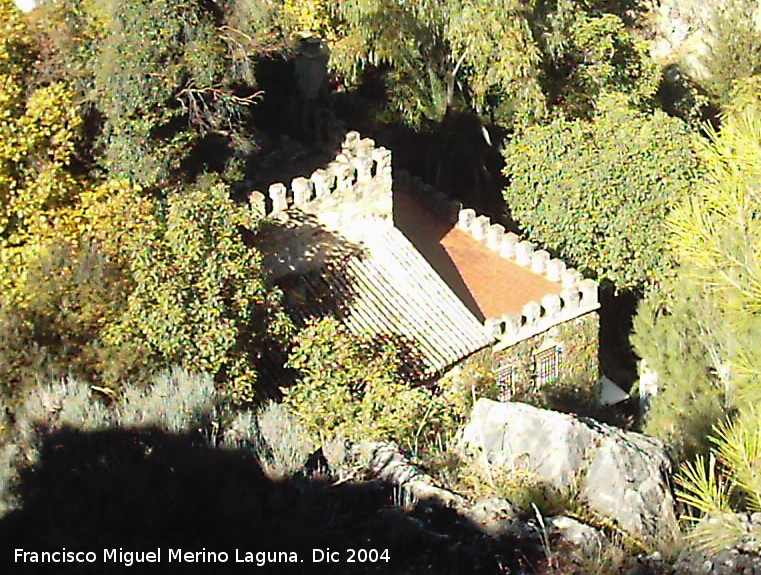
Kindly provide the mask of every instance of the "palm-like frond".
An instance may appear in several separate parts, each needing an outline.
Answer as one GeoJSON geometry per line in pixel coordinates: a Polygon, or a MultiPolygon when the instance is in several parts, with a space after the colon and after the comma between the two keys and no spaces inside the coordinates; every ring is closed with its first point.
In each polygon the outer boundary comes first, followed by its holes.
{"type": "Polygon", "coordinates": [[[743,411],[740,416],[731,421],[727,420],[716,426],[715,431],[716,435],[711,438],[716,447],[717,454],[721,462],[726,469],[732,482],[742,491],[749,511],[756,512],[761,512],[761,422],[758,412],[754,406],[743,411]]]}
{"type": "Polygon", "coordinates": [[[675,479],[678,486],[677,493],[677,499],[699,512],[699,515],[690,517],[690,519],[699,520],[701,516],[722,514],[731,512],[730,498],[731,494],[731,485],[722,474],[717,472],[715,455],[711,454],[707,462],[703,456],[698,456],[694,462],[687,462],[682,465],[675,479]]]}

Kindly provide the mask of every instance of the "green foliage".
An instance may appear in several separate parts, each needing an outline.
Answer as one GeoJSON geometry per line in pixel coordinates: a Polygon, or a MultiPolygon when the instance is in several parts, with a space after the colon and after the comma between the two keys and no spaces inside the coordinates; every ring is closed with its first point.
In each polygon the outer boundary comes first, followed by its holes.
{"type": "Polygon", "coordinates": [[[128,230],[121,245],[128,249],[130,278],[134,285],[125,314],[108,336],[123,343],[130,341],[129,333],[121,330],[130,325],[141,346],[152,359],[152,370],[177,363],[196,371],[212,374],[230,392],[237,403],[253,400],[255,380],[255,366],[271,345],[281,346],[290,335],[290,323],[279,308],[279,292],[265,288],[260,253],[244,244],[243,234],[256,228],[258,216],[245,207],[238,206],[230,200],[228,187],[213,178],[204,178],[194,187],[170,198],[160,226],[149,220],[128,230]]]}
{"type": "Polygon", "coordinates": [[[443,399],[424,387],[416,387],[403,381],[400,375],[401,359],[400,350],[392,341],[352,335],[334,319],[324,319],[310,325],[298,334],[288,364],[300,372],[300,383],[286,390],[285,403],[300,419],[312,437],[327,437],[341,435],[350,440],[392,440],[415,451],[451,429],[454,414],[443,399]]]}
{"type": "Polygon", "coordinates": [[[19,270],[11,270],[10,275],[4,264],[15,257],[17,252],[34,239],[61,207],[70,204],[78,194],[78,183],[71,173],[75,150],[82,124],[82,118],[71,89],[62,81],[36,87],[31,84],[31,71],[38,51],[24,22],[11,2],[4,2],[0,6],[0,28],[3,38],[0,42],[0,151],[0,262],[0,284],[5,289],[9,289],[8,277],[17,274],[19,270]]]}
{"type": "Polygon", "coordinates": [[[534,239],[560,254],[568,261],[599,278],[612,281],[618,289],[639,288],[654,284],[672,264],[666,250],[666,231],[663,221],[675,203],[690,194],[698,166],[691,135],[683,123],[660,112],[649,115],[633,111],[615,99],[608,102],[591,122],[557,118],[548,125],[531,127],[510,141],[504,149],[506,164],[504,172],[511,180],[504,192],[504,197],[513,216],[534,239]]]}
{"type": "Polygon", "coordinates": [[[525,16],[525,6],[514,0],[463,2],[415,2],[364,0],[360,2],[334,2],[328,7],[339,21],[336,40],[331,43],[331,63],[350,83],[358,79],[363,71],[373,66],[391,65],[386,84],[391,100],[409,122],[415,124],[424,119],[439,121],[450,107],[464,105],[479,111],[489,109],[507,121],[512,118],[529,118],[542,113],[544,106],[538,78],[539,58],[525,16]]]}
{"type": "Polygon", "coordinates": [[[50,48],[40,63],[43,75],[69,78],[76,86],[80,96],[101,120],[94,145],[100,167],[116,178],[127,178],[146,187],[166,186],[187,176],[195,177],[204,162],[214,166],[222,165],[229,154],[250,151],[248,119],[249,108],[259,98],[254,83],[253,63],[270,40],[272,21],[262,3],[240,2],[211,3],[193,0],[146,2],[142,0],[100,3],[89,0],[68,0],[44,5],[41,26],[43,40],[50,48]],[[222,144],[214,157],[199,157],[193,153],[210,135],[222,144]]]}
{"type": "Polygon", "coordinates": [[[374,68],[384,70],[389,99],[408,123],[417,124],[424,120],[440,121],[448,111],[466,109],[505,127],[539,121],[546,115],[546,101],[574,116],[589,116],[603,93],[621,92],[636,106],[649,103],[657,88],[661,72],[649,56],[646,44],[631,33],[618,15],[605,12],[611,8],[600,3],[570,0],[521,2],[514,0],[487,1],[413,2],[366,0],[359,2],[303,2],[291,17],[299,23],[292,26],[321,33],[330,43],[332,65],[350,84],[356,82],[364,71],[374,68]]]}
{"type": "Polygon", "coordinates": [[[94,246],[73,247],[63,243],[44,246],[43,253],[24,266],[24,280],[12,300],[7,293],[0,297],[0,389],[6,396],[16,396],[39,380],[55,379],[71,374],[83,379],[100,382],[104,373],[118,373],[135,369],[134,357],[120,357],[121,351],[106,344],[103,339],[103,328],[116,320],[126,305],[127,294],[124,275],[120,269],[94,246]]]}
{"type": "Polygon", "coordinates": [[[284,342],[289,334],[290,324],[279,309],[277,293],[265,288],[260,253],[244,244],[242,230],[255,228],[258,218],[246,207],[238,206],[230,200],[227,186],[211,178],[205,178],[189,190],[169,198],[164,220],[157,226],[144,229],[131,256],[129,271],[134,285],[124,314],[106,335],[107,342],[118,345],[140,344],[153,367],[166,368],[172,365],[181,365],[195,372],[210,374],[223,384],[236,402],[249,402],[255,398],[256,362],[266,350],[267,342],[284,342]]]}
{"type": "Polygon", "coordinates": [[[697,290],[686,281],[677,281],[675,286],[670,286],[673,297],[653,291],[639,306],[634,321],[631,339],[636,354],[647,360],[648,368],[657,373],[659,378],[658,396],[654,397],[645,422],[644,431],[663,440],[678,461],[707,451],[710,428],[726,415],[728,404],[726,381],[722,381],[723,363],[729,338],[721,316],[703,292],[697,290]]]}
{"type": "Polygon", "coordinates": [[[754,0],[729,0],[713,11],[713,19],[709,26],[712,41],[706,54],[705,63],[708,75],[707,87],[722,105],[729,104],[732,100],[736,83],[761,73],[761,25],[758,2],[754,0]]]}
{"type": "Polygon", "coordinates": [[[469,461],[462,463],[457,475],[455,487],[457,491],[467,493],[470,498],[477,500],[496,497],[508,501],[517,510],[527,516],[532,516],[535,508],[544,516],[560,515],[574,510],[580,506],[578,499],[577,486],[573,484],[562,490],[552,485],[542,482],[536,474],[519,466],[508,468],[504,466],[469,461]]]}
{"type": "MultiPolygon", "coordinates": [[[[761,393],[758,350],[761,339],[761,265],[759,261],[761,230],[758,219],[761,175],[761,104],[756,93],[742,90],[729,106],[720,133],[708,128],[708,138],[701,148],[707,174],[695,191],[669,217],[672,247],[679,264],[676,272],[685,288],[674,290],[674,307],[694,307],[697,318],[671,345],[703,347],[723,387],[729,419],[714,426],[712,455],[684,465],[679,478],[681,500],[695,509],[700,519],[690,537],[697,547],[715,550],[738,542],[746,537],[758,539],[757,527],[730,511],[761,512],[761,483],[758,472],[761,455],[761,430],[757,408],[761,393]],[[697,306],[695,297],[705,299],[697,306]]],[[[690,425],[700,421],[704,414],[683,412],[690,425]]],[[[663,365],[664,348],[647,351],[663,365]]],[[[662,408],[678,416],[681,408],[672,405],[662,408]]],[[[699,365],[699,360],[690,359],[691,365],[699,365]]],[[[689,393],[701,393],[699,388],[689,393]]]]}
{"type": "Polygon", "coordinates": [[[105,129],[101,140],[103,164],[113,176],[131,179],[144,185],[152,186],[167,181],[188,151],[207,129],[218,129],[236,110],[236,106],[230,106],[232,93],[222,85],[224,44],[215,32],[213,15],[194,1],[166,2],[147,2],[135,1],[113,3],[94,69],[96,105],[106,118],[105,129]],[[199,126],[199,131],[184,129],[189,124],[199,126]]]}
{"type": "Polygon", "coordinates": [[[296,417],[289,413],[284,405],[269,401],[265,406],[256,411],[246,411],[238,413],[226,427],[224,437],[225,446],[248,449],[252,451],[266,475],[274,480],[282,479],[302,471],[309,455],[315,448],[314,440],[308,434],[296,417]]]}
{"type": "Polygon", "coordinates": [[[731,421],[726,420],[716,425],[711,440],[714,446],[708,460],[698,456],[695,463],[684,463],[677,478],[679,500],[688,505],[695,513],[687,518],[695,523],[694,528],[688,535],[688,539],[698,548],[716,551],[738,543],[745,538],[757,539],[760,535],[757,524],[747,522],[733,512],[761,513],[761,419],[756,407],[749,407],[738,417],[731,421]]]}
{"type": "Polygon", "coordinates": [[[146,388],[134,386],[126,387],[118,403],[114,416],[119,426],[126,427],[139,427],[156,426],[168,431],[179,433],[191,429],[202,429],[209,426],[220,401],[213,379],[207,375],[197,375],[180,368],[173,368],[168,371],[156,374],[146,388]]]}
{"type": "Polygon", "coordinates": [[[680,270],[692,284],[702,287],[710,298],[712,307],[720,310],[730,339],[722,358],[731,368],[730,402],[737,407],[761,401],[761,372],[759,368],[758,343],[761,333],[761,226],[756,215],[761,208],[759,192],[761,179],[761,105],[756,98],[749,101],[740,99],[734,103],[735,111],[725,118],[721,132],[709,131],[709,139],[701,149],[707,172],[705,178],[694,194],[671,215],[670,222],[674,252],[682,265],[680,270]]]}
{"type": "Polygon", "coordinates": [[[565,32],[566,38],[562,55],[554,60],[555,72],[560,78],[557,97],[566,114],[574,116],[586,116],[593,112],[601,96],[612,93],[621,94],[632,107],[645,107],[650,103],[658,88],[661,74],[659,67],[650,57],[647,43],[633,35],[618,16],[611,14],[592,15],[584,12],[576,12],[572,21],[565,32]]]}

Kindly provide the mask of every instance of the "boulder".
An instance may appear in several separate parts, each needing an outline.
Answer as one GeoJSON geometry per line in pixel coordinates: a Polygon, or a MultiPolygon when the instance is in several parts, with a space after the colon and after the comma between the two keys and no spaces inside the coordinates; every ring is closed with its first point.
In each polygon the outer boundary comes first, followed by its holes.
{"type": "Polygon", "coordinates": [[[607,544],[605,537],[601,532],[575,519],[561,515],[560,516],[550,517],[545,520],[550,536],[554,539],[559,539],[575,547],[588,558],[601,557],[603,550],[607,544]]]}
{"type": "Polygon", "coordinates": [[[471,418],[462,435],[462,451],[487,465],[495,465],[526,470],[534,474],[538,481],[581,498],[592,512],[609,519],[634,536],[650,540],[669,541],[678,532],[673,499],[669,483],[671,463],[662,444],[658,440],[639,434],[625,431],[588,419],[537,408],[521,403],[502,403],[480,398],[474,407],[471,418]]]}
{"type": "Polygon", "coordinates": [[[395,443],[367,442],[352,444],[339,439],[323,445],[323,450],[331,468],[339,472],[347,468],[353,470],[350,476],[356,472],[401,487],[412,499],[425,500],[434,500],[443,505],[460,509],[467,508],[466,501],[463,497],[435,485],[435,481],[420,468],[409,461],[395,443]]]}

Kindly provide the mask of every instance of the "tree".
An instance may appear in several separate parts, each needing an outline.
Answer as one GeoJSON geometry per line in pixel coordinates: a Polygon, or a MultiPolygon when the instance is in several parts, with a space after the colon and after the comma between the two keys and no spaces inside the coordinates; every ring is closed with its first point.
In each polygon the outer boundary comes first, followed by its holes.
{"type": "Polygon", "coordinates": [[[141,0],[122,2],[96,3],[89,0],[67,0],[45,5],[46,17],[42,19],[43,39],[50,46],[41,65],[49,75],[72,77],[80,97],[86,101],[96,137],[94,144],[99,166],[114,178],[127,178],[145,187],[168,186],[201,173],[206,165],[223,172],[227,158],[235,154],[244,155],[253,149],[248,118],[249,108],[261,97],[255,86],[254,63],[262,51],[272,43],[268,10],[262,3],[230,1],[221,3],[193,0],[148,2],[141,0]]]}
{"type": "Polygon", "coordinates": [[[411,2],[376,0],[353,2],[310,1],[297,3],[284,1],[282,27],[303,34],[319,34],[330,44],[332,68],[349,84],[355,84],[367,70],[380,70],[384,77],[390,102],[409,124],[418,125],[424,121],[438,122],[450,111],[471,111],[487,122],[510,128],[515,122],[528,123],[544,118],[547,106],[560,106],[573,115],[590,115],[601,93],[614,91],[625,92],[635,106],[650,101],[657,88],[661,72],[649,56],[646,44],[629,32],[621,18],[602,2],[569,0],[520,2],[515,0],[430,2],[426,0],[411,2]]]}
{"type": "Polygon", "coordinates": [[[626,107],[616,98],[608,101],[591,121],[557,118],[547,125],[530,127],[510,140],[504,148],[505,166],[504,172],[511,182],[503,193],[510,212],[531,237],[587,272],[614,283],[618,289],[639,289],[657,282],[672,264],[667,252],[664,219],[676,202],[689,194],[699,165],[691,136],[685,124],[660,112],[645,114],[626,107]]]}
{"type": "Polygon", "coordinates": [[[178,365],[195,372],[211,374],[237,403],[246,403],[255,400],[256,366],[267,349],[268,342],[283,344],[290,334],[290,323],[279,307],[278,293],[265,287],[260,253],[244,243],[241,231],[256,228],[257,217],[249,208],[238,206],[230,200],[227,186],[211,177],[204,177],[192,188],[169,198],[165,216],[157,226],[143,229],[130,256],[129,271],[134,287],[129,294],[125,312],[104,337],[108,343],[115,345],[139,345],[155,370],[178,365]]]}
{"type": "Polygon", "coordinates": [[[756,406],[748,406],[736,418],[722,421],[715,425],[710,441],[713,445],[710,455],[706,458],[698,456],[693,462],[683,464],[676,478],[678,499],[692,510],[693,514],[687,517],[693,522],[693,528],[687,535],[687,540],[696,547],[714,552],[719,552],[745,541],[756,541],[761,534],[758,523],[746,520],[747,514],[761,513],[761,477],[758,471],[758,465],[761,458],[761,418],[756,406]]]}
{"type": "Polygon", "coordinates": [[[355,441],[395,441],[415,451],[433,441],[438,433],[445,433],[454,422],[454,408],[448,406],[445,400],[425,387],[415,386],[413,382],[405,382],[401,375],[401,349],[392,338],[377,338],[352,334],[334,319],[323,319],[309,325],[298,334],[287,364],[300,372],[299,382],[293,387],[286,389],[286,404],[300,419],[312,437],[328,437],[340,435],[355,441]]]}
{"type": "Polygon", "coordinates": [[[706,86],[723,106],[732,102],[736,82],[741,82],[761,73],[761,22],[758,2],[751,0],[726,0],[720,7],[715,8],[709,25],[710,39],[705,61],[707,75],[706,86]]]}
{"type": "Polygon", "coordinates": [[[669,217],[673,250],[684,271],[694,284],[709,287],[713,305],[722,310],[725,323],[734,335],[733,344],[728,347],[726,360],[732,367],[733,404],[761,401],[761,373],[757,343],[761,330],[761,228],[756,215],[761,208],[761,103],[757,94],[740,92],[724,121],[720,132],[708,129],[708,140],[701,148],[707,171],[706,176],[696,193],[683,202],[669,217]]]}
{"type": "MultiPolygon", "coordinates": [[[[680,499],[698,512],[696,528],[688,535],[698,546],[715,550],[736,543],[745,537],[759,537],[756,526],[749,531],[741,516],[731,515],[732,511],[759,512],[761,498],[758,471],[761,454],[761,433],[757,408],[761,395],[761,372],[759,368],[761,340],[761,225],[758,220],[761,203],[761,104],[756,90],[741,91],[730,105],[718,132],[707,127],[708,137],[700,148],[707,172],[695,192],[669,215],[672,248],[679,265],[676,271],[684,282],[692,286],[693,292],[700,293],[717,318],[711,337],[721,342],[714,350],[712,361],[721,364],[720,379],[725,391],[727,419],[715,422],[711,454],[684,465],[678,481],[681,487],[680,499]]],[[[695,345],[695,334],[705,322],[701,316],[678,343],[681,347],[695,345]]],[[[703,414],[685,412],[684,418],[696,422],[703,414]]],[[[663,412],[674,411],[676,407],[665,404],[663,412]]],[[[664,355],[665,349],[655,349],[654,353],[664,355]]]]}
{"type": "MultiPolygon", "coordinates": [[[[643,109],[651,107],[661,79],[661,69],[650,56],[647,43],[630,32],[618,15],[591,13],[567,7],[570,17],[556,21],[550,32],[556,38],[545,42],[545,60],[549,69],[547,73],[549,98],[562,108],[566,115],[576,117],[587,117],[593,113],[601,97],[611,93],[621,94],[630,106],[643,109]]],[[[564,13],[560,6],[554,14],[564,13]]]]}
{"type": "Polygon", "coordinates": [[[647,368],[658,374],[658,393],[652,400],[643,425],[644,431],[663,440],[676,460],[682,461],[707,452],[709,445],[708,436],[713,425],[722,420],[729,411],[725,361],[727,346],[731,340],[720,310],[715,309],[709,293],[685,280],[676,278],[663,283],[640,302],[633,323],[632,344],[637,355],[647,360],[647,368]]]}
{"type": "Polygon", "coordinates": [[[364,0],[360,2],[333,2],[327,7],[338,20],[336,40],[331,43],[331,64],[350,83],[356,81],[364,70],[377,66],[389,66],[387,85],[392,103],[410,123],[417,124],[423,119],[439,121],[449,109],[462,106],[500,116],[507,125],[516,117],[530,118],[543,112],[544,104],[538,77],[539,56],[526,20],[526,8],[515,0],[455,2],[364,0]]]}

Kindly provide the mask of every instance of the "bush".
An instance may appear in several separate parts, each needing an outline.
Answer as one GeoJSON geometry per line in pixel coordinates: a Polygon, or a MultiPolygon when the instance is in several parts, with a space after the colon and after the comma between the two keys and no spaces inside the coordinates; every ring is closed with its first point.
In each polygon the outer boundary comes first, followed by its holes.
{"type": "Polygon", "coordinates": [[[255,400],[256,364],[269,344],[280,345],[290,336],[290,322],[280,309],[278,293],[265,286],[260,252],[246,245],[242,237],[243,230],[256,228],[257,218],[248,208],[236,205],[230,198],[227,186],[210,176],[184,192],[170,196],[162,225],[140,231],[140,242],[132,256],[129,270],[134,286],[124,313],[109,329],[106,338],[110,344],[120,347],[136,342],[145,347],[148,364],[155,369],[165,369],[173,365],[180,365],[193,372],[210,374],[237,403],[246,403],[255,400]]]}
{"type": "Polygon", "coordinates": [[[727,420],[716,425],[710,439],[714,446],[708,458],[699,456],[692,462],[683,464],[676,479],[678,499],[690,507],[694,515],[687,516],[695,525],[687,537],[696,547],[717,552],[727,547],[735,545],[745,539],[756,543],[761,535],[758,522],[747,522],[744,517],[732,512],[761,513],[761,476],[758,471],[761,458],[761,415],[755,405],[747,408],[732,421],[727,420]]]}
{"type": "Polygon", "coordinates": [[[619,289],[640,288],[655,283],[673,263],[667,253],[664,219],[676,202],[689,195],[699,163],[687,125],[660,112],[645,114],[635,111],[618,100],[608,100],[593,121],[556,119],[548,125],[529,128],[509,141],[504,150],[506,165],[504,171],[511,183],[503,192],[509,211],[533,239],[557,252],[574,265],[602,279],[611,280],[619,289]]]}
{"type": "Polygon", "coordinates": [[[355,441],[391,440],[416,452],[433,443],[438,435],[447,433],[454,427],[455,413],[442,397],[425,388],[405,382],[401,376],[401,352],[392,340],[353,335],[334,319],[324,319],[311,324],[298,334],[288,364],[300,372],[300,381],[292,388],[287,389],[285,403],[299,418],[313,437],[324,437],[338,434],[355,441]]]}
{"type": "Polygon", "coordinates": [[[705,62],[708,74],[707,86],[723,105],[730,103],[733,97],[733,92],[739,81],[745,80],[761,73],[761,27],[759,23],[759,6],[756,0],[725,0],[720,9],[714,8],[713,19],[709,26],[712,41],[706,56],[705,62]]]}
{"type": "Polygon", "coordinates": [[[9,396],[16,396],[35,382],[71,376],[102,384],[104,373],[136,373],[140,362],[129,356],[119,357],[124,350],[114,349],[103,341],[103,329],[116,319],[126,304],[127,295],[124,273],[92,244],[76,247],[63,243],[44,247],[40,256],[27,262],[23,279],[13,301],[0,296],[0,374],[2,391],[9,396]]]}
{"type": "Polygon", "coordinates": [[[250,449],[257,458],[266,475],[272,479],[282,479],[303,470],[308,457],[314,448],[314,442],[300,423],[283,405],[274,402],[270,402],[258,411],[246,411],[237,414],[225,430],[225,443],[232,447],[250,449]]]}
{"type": "Polygon", "coordinates": [[[154,376],[151,385],[143,389],[132,386],[126,388],[116,411],[116,423],[122,427],[155,426],[164,430],[178,433],[187,431],[191,428],[199,429],[204,428],[208,429],[219,401],[213,378],[208,375],[191,373],[181,368],[173,368],[154,376]]]}
{"type": "Polygon", "coordinates": [[[672,299],[656,292],[640,303],[633,323],[632,344],[637,355],[646,360],[649,368],[658,374],[659,382],[658,394],[652,400],[644,422],[644,431],[663,440],[677,461],[707,452],[709,445],[707,437],[713,424],[721,420],[727,412],[728,398],[721,377],[721,359],[728,341],[722,322],[706,295],[691,287],[688,282],[679,281],[672,299]]]}

